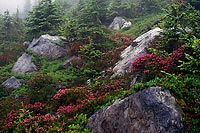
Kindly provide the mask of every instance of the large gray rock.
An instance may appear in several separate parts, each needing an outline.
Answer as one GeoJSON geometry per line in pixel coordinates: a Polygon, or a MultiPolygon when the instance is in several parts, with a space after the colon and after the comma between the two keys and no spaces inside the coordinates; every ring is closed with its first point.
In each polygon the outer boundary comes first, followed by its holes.
{"type": "Polygon", "coordinates": [[[15,89],[21,86],[21,82],[20,79],[18,79],[13,76],[12,77],[3,82],[2,85],[6,88],[15,89]]]}
{"type": "Polygon", "coordinates": [[[151,30],[135,39],[132,44],[123,51],[122,51],[121,55],[121,59],[116,65],[113,69],[114,75],[113,73],[112,77],[120,76],[127,72],[130,72],[131,68],[131,63],[139,56],[143,54],[146,54],[146,49],[153,45],[151,42],[155,40],[155,37],[159,35],[162,30],[163,29],[158,28],[154,28],[156,29],[151,30]]]}
{"type": "Polygon", "coordinates": [[[32,57],[31,55],[25,53],[19,58],[18,59],[16,63],[15,63],[11,71],[13,73],[27,73],[37,71],[37,68],[35,64],[31,61],[32,57]]]}
{"type": "Polygon", "coordinates": [[[161,88],[152,87],[147,89],[146,89],[128,97],[120,101],[116,101],[113,105],[106,107],[97,112],[89,118],[87,126],[89,128],[91,128],[94,133],[185,133],[185,131],[182,122],[181,113],[181,109],[176,102],[174,97],[167,91],[161,91],[161,88]]]}
{"type": "Polygon", "coordinates": [[[63,41],[62,41],[61,37],[55,36],[51,36],[47,34],[46,35],[42,35],[40,38],[36,39],[35,38],[29,46],[28,49],[29,49],[33,51],[38,54],[46,56],[50,58],[55,59],[65,56],[68,53],[66,52],[70,49],[68,47],[63,45],[63,41]]]}
{"type": "Polygon", "coordinates": [[[127,22],[126,20],[121,17],[115,17],[113,21],[110,25],[109,28],[114,30],[118,30],[126,28],[131,26],[132,25],[131,22],[127,22]]]}

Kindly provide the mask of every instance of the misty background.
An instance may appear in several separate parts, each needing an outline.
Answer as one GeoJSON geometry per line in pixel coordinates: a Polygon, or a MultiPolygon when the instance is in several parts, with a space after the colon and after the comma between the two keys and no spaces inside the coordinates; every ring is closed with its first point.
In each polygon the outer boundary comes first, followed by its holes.
{"type": "MultiPolygon", "coordinates": [[[[33,8],[33,6],[37,5],[37,2],[38,4],[40,0],[10,0],[4,1],[6,0],[0,0],[0,14],[2,14],[6,11],[8,10],[11,15],[14,14],[16,14],[17,10],[18,9],[20,17],[24,18],[25,17],[26,17],[28,12],[33,8]]],[[[68,0],[66,1],[69,5],[73,5],[79,2],[79,0],[68,0]]],[[[57,0],[61,2],[63,1],[61,0],[57,0]]],[[[51,0],[54,1],[56,0],[51,0]]]]}
{"type": "MultiPolygon", "coordinates": [[[[16,12],[17,10],[18,8],[20,12],[23,12],[25,9],[25,1],[28,1],[26,0],[0,0],[0,13],[2,13],[6,11],[7,10],[12,14],[16,12]]],[[[33,6],[37,0],[30,0],[31,4],[31,6],[33,6]]]]}

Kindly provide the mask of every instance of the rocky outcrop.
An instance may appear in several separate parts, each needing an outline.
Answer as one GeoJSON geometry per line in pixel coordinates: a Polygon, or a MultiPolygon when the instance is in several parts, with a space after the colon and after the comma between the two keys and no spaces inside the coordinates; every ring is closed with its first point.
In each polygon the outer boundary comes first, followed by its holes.
{"type": "Polygon", "coordinates": [[[11,71],[13,73],[27,73],[35,71],[37,71],[37,68],[35,64],[31,61],[32,57],[31,55],[25,53],[19,58],[18,59],[16,63],[15,63],[11,71]]]}
{"type": "Polygon", "coordinates": [[[124,19],[121,17],[115,17],[112,23],[110,24],[109,28],[114,30],[118,30],[126,28],[131,26],[132,24],[129,20],[129,22],[124,19]]]}
{"type": "Polygon", "coordinates": [[[12,77],[3,82],[2,85],[3,86],[6,88],[15,89],[21,86],[21,81],[13,76],[12,77]]]}
{"type": "Polygon", "coordinates": [[[49,57],[49,58],[56,59],[64,56],[68,53],[66,52],[70,49],[68,47],[63,45],[63,41],[62,41],[61,37],[55,36],[51,36],[47,34],[45,35],[43,35],[39,38],[38,39],[34,39],[30,45],[29,45],[28,49],[32,50],[33,51],[38,54],[49,57]]]}
{"type": "Polygon", "coordinates": [[[130,72],[131,64],[137,57],[141,55],[146,53],[146,49],[153,45],[151,42],[155,40],[155,37],[159,35],[162,30],[160,28],[156,28],[152,30],[151,30],[135,39],[130,46],[125,49],[121,54],[121,59],[123,59],[119,61],[113,69],[114,75],[113,73],[112,77],[123,75],[126,72],[130,72]]]}
{"type": "Polygon", "coordinates": [[[73,56],[71,57],[63,63],[63,66],[66,67],[71,65],[75,65],[74,64],[81,61],[81,58],[76,56],[73,56]]]}
{"type": "Polygon", "coordinates": [[[183,127],[181,115],[181,109],[176,102],[174,97],[167,91],[162,91],[161,88],[152,87],[147,89],[146,89],[128,97],[120,101],[116,101],[113,105],[106,107],[97,112],[89,118],[87,126],[89,128],[91,128],[94,133],[184,133],[186,132],[183,127]]]}

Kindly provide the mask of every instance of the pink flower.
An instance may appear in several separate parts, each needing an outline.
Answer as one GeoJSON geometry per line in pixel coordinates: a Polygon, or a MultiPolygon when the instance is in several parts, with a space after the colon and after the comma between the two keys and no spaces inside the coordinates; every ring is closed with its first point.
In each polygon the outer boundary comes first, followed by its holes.
{"type": "Polygon", "coordinates": [[[40,102],[36,102],[33,104],[29,104],[24,107],[27,109],[36,109],[36,110],[40,109],[40,110],[44,108],[45,106],[46,105],[40,102]]]}
{"type": "Polygon", "coordinates": [[[61,89],[53,96],[52,100],[58,100],[64,95],[68,93],[71,89],[67,88],[65,89],[61,89]]]}
{"type": "Polygon", "coordinates": [[[150,70],[144,70],[144,74],[146,74],[150,73],[150,70]]]}

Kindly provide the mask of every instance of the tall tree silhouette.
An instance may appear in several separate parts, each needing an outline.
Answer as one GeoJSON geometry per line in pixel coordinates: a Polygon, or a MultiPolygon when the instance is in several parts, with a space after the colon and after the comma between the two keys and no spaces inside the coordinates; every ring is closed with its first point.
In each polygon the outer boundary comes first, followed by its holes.
{"type": "Polygon", "coordinates": [[[38,5],[36,5],[30,13],[29,13],[27,18],[26,21],[27,30],[27,34],[30,40],[31,39],[37,37],[38,37],[43,34],[51,34],[53,35],[57,33],[59,26],[59,25],[62,21],[62,15],[60,11],[58,6],[53,2],[50,0],[41,0],[38,5]]]}
{"type": "Polygon", "coordinates": [[[23,15],[24,18],[27,16],[29,11],[31,11],[31,0],[25,0],[24,10],[23,15]]]}

